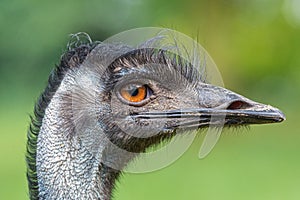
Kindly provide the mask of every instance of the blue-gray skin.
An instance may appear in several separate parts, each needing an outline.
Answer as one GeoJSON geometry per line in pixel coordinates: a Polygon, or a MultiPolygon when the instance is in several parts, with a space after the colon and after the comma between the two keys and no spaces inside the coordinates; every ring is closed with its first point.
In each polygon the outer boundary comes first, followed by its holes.
{"type": "Polygon", "coordinates": [[[29,191],[31,199],[95,199],[108,200],[112,198],[112,190],[121,170],[137,154],[123,153],[116,146],[129,152],[143,152],[149,147],[174,136],[179,128],[196,129],[202,128],[212,125],[217,126],[223,123],[230,126],[281,122],[286,118],[278,109],[252,101],[242,96],[223,88],[214,86],[206,83],[203,75],[189,63],[177,55],[171,53],[166,50],[146,48],[136,49],[116,44],[86,43],[71,48],[63,55],[59,66],[54,70],[50,76],[48,85],[36,105],[35,112],[28,134],[27,153],[29,191]],[[127,102],[120,94],[120,88],[137,84],[147,87],[147,95],[141,103],[127,102]]]}

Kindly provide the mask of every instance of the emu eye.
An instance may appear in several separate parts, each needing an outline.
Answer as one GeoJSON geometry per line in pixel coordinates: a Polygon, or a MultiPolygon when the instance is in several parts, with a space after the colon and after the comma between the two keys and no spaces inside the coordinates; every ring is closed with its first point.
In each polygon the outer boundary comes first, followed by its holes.
{"type": "Polygon", "coordinates": [[[131,85],[124,86],[120,91],[121,96],[126,100],[133,103],[139,103],[146,99],[149,95],[149,93],[151,89],[146,85],[134,84],[129,84],[131,85]]]}

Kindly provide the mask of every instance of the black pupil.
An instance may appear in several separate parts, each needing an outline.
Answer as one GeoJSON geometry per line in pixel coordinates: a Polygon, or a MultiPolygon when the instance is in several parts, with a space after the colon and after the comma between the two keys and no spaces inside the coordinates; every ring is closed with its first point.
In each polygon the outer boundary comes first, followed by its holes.
{"type": "Polygon", "coordinates": [[[135,89],[132,89],[128,91],[131,96],[137,96],[138,94],[138,88],[133,88],[135,89]]]}

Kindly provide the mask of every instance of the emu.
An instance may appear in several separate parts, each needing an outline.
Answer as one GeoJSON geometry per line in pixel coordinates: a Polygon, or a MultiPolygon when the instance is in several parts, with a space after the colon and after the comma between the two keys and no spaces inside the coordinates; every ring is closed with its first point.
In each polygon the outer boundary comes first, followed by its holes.
{"type": "Polygon", "coordinates": [[[78,42],[67,50],[62,56],[59,64],[52,72],[49,77],[48,84],[36,103],[28,134],[26,159],[27,163],[27,175],[30,199],[90,199],[111,200],[115,182],[123,169],[136,155],[124,152],[142,153],[149,147],[171,138],[177,134],[183,134],[177,130],[198,130],[210,126],[238,126],[254,124],[275,123],[285,120],[284,114],[276,108],[253,101],[224,88],[208,84],[204,76],[189,62],[180,56],[170,52],[166,49],[156,49],[148,47],[135,48],[120,44],[110,44],[98,42],[78,42]]]}

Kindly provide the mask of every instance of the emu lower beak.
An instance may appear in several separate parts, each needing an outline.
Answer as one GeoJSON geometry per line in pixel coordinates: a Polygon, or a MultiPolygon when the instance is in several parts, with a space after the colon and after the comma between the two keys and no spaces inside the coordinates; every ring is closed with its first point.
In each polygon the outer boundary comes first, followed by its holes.
{"type": "MultiPolygon", "coordinates": [[[[233,101],[227,109],[208,108],[204,108],[187,110],[181,110],[181,117],[184,118],[198,117],[200,119],[198,123],[199,126],[204,125],[217,125],[222,123],[226,125],[243,125],[257,124],[276,123],[281,122],[285,120],[285,115],[278,109],[271,106],[258,103],[252,104],[254,105],[249,104],[244,108],[231,108],[237,105],[245,104],[245,102],[239,101],[233,101]],[[200,123],[202,122],[207,122],[207,120],[211,120],[209,124],[200,123]]],[[[172,116],[171,112],[169,116],[172,116]]]]}

